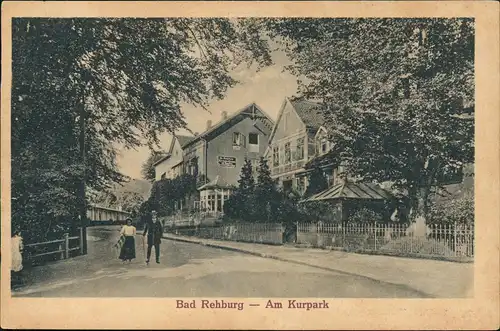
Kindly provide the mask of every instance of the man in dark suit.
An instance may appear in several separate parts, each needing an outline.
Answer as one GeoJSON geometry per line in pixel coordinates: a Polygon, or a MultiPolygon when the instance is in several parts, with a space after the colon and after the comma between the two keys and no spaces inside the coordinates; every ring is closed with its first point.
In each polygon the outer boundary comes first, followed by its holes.
{"type": "Polygon", "coordinates": [[[158,220],[156,211],[152,211],[151,216],[151,221],[147,222],[142,236],[148,236],[147,239],[148,246],[147,253],[147,258],[146,263],[149,263],[152,249],[154,245],[155,251],[156,263],[160,263],[159,259],[160,255],[160,246],[161,240],[163,233],[163,228],[161,222],[158,220]]]}

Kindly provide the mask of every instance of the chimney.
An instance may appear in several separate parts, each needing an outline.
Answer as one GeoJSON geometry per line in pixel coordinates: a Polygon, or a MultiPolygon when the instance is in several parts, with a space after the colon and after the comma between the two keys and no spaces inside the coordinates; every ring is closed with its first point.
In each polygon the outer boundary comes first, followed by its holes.
{"type": "Polygon", "coordinates": [[[222,120],[226,120],[227,118],[227,111],[222,111],[221,115],[222,119],[222,120]]]}
{"type": "Polygon", "coordinates": [[[212,125],[212,121],[211,120],[207,120],[206,125],[206,130],[210,129],[212,125]]]}

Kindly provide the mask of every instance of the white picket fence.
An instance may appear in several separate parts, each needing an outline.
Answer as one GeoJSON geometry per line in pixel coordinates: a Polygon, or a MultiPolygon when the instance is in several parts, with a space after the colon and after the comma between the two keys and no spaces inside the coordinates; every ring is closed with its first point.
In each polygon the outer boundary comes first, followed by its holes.
{"type": "MultiPolygon", "coordinates": [[[[401,256],[440,257],[474,259],[474,227],[458,224],[428,225],[421,235],[417,235],[408,224],[390,223],[309,223],[299,222],[295,224],[295,235],[287,241],[312,247],[338,249],[355,252],[363,252],[401,256]]],[[[234,223],[208,227],[201,226],[186,228],[165,228],[165,232],[172,232],[179,235],[190,236],[207,239],[235,241],[280,245],[284,243],[285,226],[279,223],[234,223]]]]}
{"type": "Polygon", "coordinates": [[[297,225],[296,243],[309,245],[313,247],[322,247],[339,248],[352,251],[365,251],[403,255],[407,254],[411,255],[457,257],[474,257],[474,227],[460,224],[427,225],[425,234],[417,236],[407,224],[388,224],[366,223],[362,224],[342,223],[298,223],[297,225]]]}

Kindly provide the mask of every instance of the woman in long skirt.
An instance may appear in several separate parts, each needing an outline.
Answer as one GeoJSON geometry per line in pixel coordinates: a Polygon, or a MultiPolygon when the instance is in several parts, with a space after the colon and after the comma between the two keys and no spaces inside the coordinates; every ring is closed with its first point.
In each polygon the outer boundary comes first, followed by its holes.
{"type": "Polygon", "coordinates": [[[120,253],[119,258],[124,262],[128,260],[129,262],[136,257],[135,248],[135,240],[134,236],[136,235],[136,228],[132,224],[132,220],[130,219],[125,220],[128,224],[124,225],[120,232],[120,234],[124,237],[124,241],[120,253]]]}
{"type": "Polygon", "coordinates": [[[20,274],[23,268],[22,254],[24,245],[23,244],[23,239],[20,231],[16,228],[11,239],[11,286],[15,285],[19,285],[23,282],[20,274]]]}

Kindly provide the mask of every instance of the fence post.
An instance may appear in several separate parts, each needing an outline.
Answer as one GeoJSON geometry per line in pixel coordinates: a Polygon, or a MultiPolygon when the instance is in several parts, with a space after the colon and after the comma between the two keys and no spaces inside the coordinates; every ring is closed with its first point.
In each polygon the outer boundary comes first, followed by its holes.
{"type": "Polygon", "coordinates": [[[345,234],[346,230],[345,228],[346,224],[342,222],[341,221],[342,233],[342,246],[345,247],[345,236],[346,232],[345,234]]]}
{"type": "Polygon", "coordinates": [[[78,229],[80,230],[80,238],[79,242],[80,250],[80,254],[83,255],[84,253],[84,246],[83,242],[85,238],[84,237],[83,232],[83,228],[78,229]]]}
{"type": "Polygon", "coordinates": [[[67,259],[69,258],[69,237],[68,233],[64,233],[64,258],[67,259]]]}
{"type": "Polygon", "coordinates": [[[377,224],[375,220],[374,225],[374,249],[376,252],[377,248],[377,224]]]}
{"type": "Polygon", "coordinates": [[[63,248],[63,243],[60,243],[58,247],[59,247],[59,251],[61,251],[60,255],[60,259],[64,259],[65,258],[64,254],[65,252],[63,248]]]}
{"type": "MultiPolygon", "coordinates": [[[[413,237],[414,231],[410,230],[408,234],[410,238],[410,253],[413,253],[413,237]]],[[[411,224],[410,227],[412,226],[411,224]]]]}
{"type": "Polygon", "coordinates": [[[295,243],[298,244],[299,230],[299,223],[297,220],[296,225],[296,234],[295,243]]]}
{"type": "Polygon", "coordinates": [[[316,224],[316,247],[320,247],[320,237],[319,233],[320,229],[320,225],[318,221],[316,224]]]}
{"type": "Polygon", "coordinates": [[[454,237],[453,250],[455,256],[459,255],[457,253],[457,223],[455,220],[454,225],[454,230],[453,228],[454,233],[454,237]]]}

